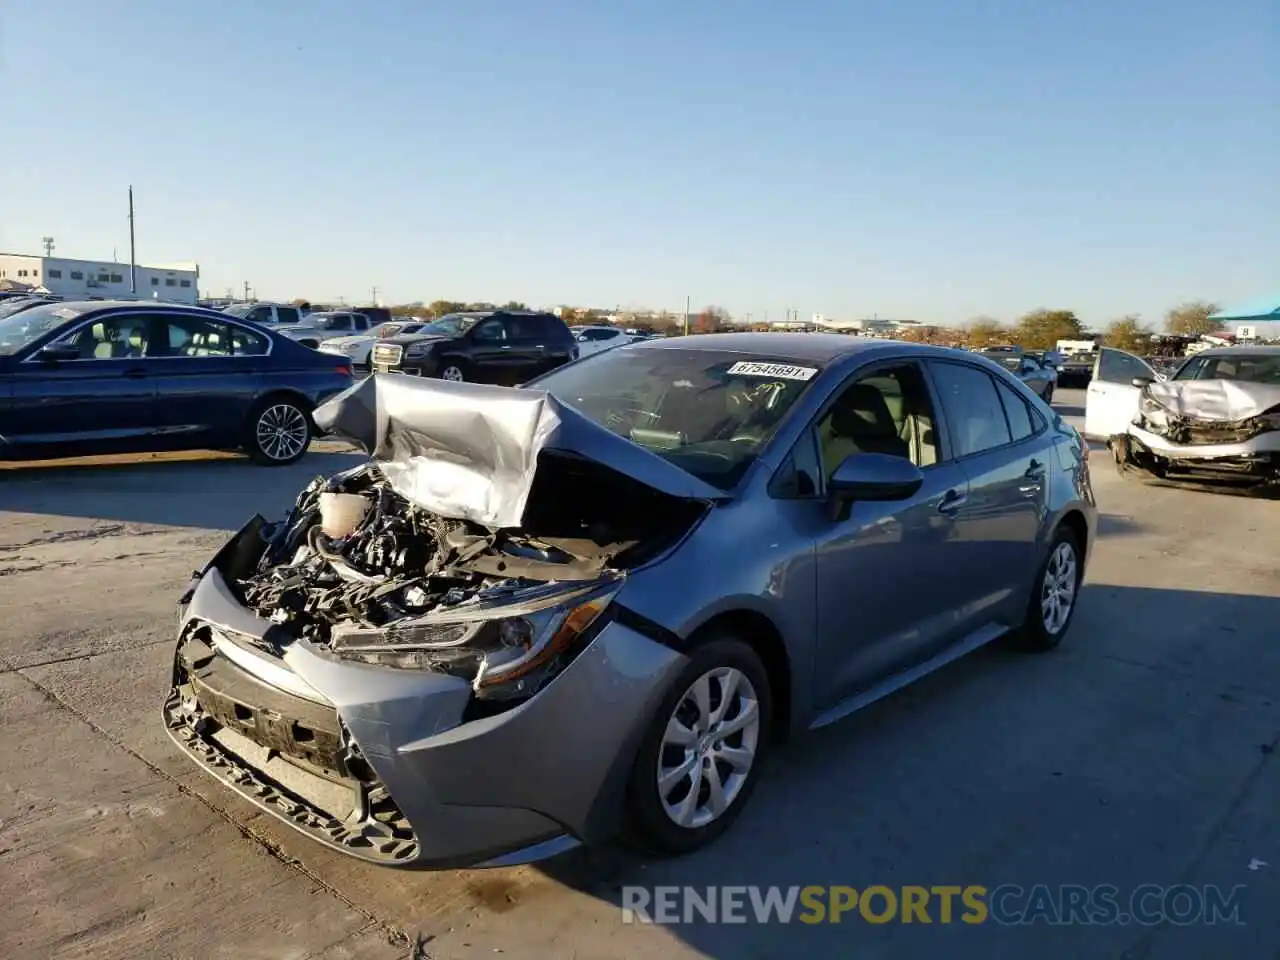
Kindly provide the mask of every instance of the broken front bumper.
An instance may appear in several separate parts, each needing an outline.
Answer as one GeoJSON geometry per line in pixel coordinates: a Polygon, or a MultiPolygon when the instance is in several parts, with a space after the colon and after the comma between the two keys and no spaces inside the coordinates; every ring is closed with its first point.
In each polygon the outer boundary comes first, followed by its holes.
{"type": "Polygon", "coordinates": [[[1108,444],[1122,473],[1134,472],[1156,481],[1257,494],[1272,494],[1280,489],[1280,432],[1263,433],[1243,442],[1219,443],[1179,444],[1132,424],[1126,433],[1111,437],[1108,444]]]}
{"type": "MultiPolygon", "coordinates": [[[[172,739],[205,770],[254,804],[326,845],[363,859],[392,865],[446,867],[519,863],[550,856],[583,841],[603,840],[619,830],[626,782],[642,734],[670,677],[682,667],[685,657],[608,617],[592,643],[539,694],[502,713],[477,717],[468,681],[423,670],[394,669],[349,662],[283,633],[283,628],[259,618],[239,603],[215,561],[184,599],[172,690],[164,705],[165,722],[172,739]]],[[[232,556],[234,541],[218,557],[232,556]]],[[[239,537],[257,535],[249,526],[239,537]]]]}

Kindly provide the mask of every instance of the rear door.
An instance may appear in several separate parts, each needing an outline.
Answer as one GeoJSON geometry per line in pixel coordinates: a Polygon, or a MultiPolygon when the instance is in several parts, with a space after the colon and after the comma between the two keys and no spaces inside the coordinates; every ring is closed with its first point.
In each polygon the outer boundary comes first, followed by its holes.
{"type": "Polygon", "coordinates": [[[154,331],[148,350],[148,364],[157,393],[159,410],[157,428],[168,448],[196,448],[239,444],[258,389],[260,367],[271,346],[267,335],[227,321],[176,312],[155,316],[154,331]]]}
{"type": "Polygon", "coordinates": [[[581,353],[578,344],[567,327],[561,319],[551,314],[541,314],[530,318],[537,323],[539,340],[541,348],[536,364],[536,374],[545,373],[577,358],[581,353]]]}
{"type": "Polygon", "coordinates": [[[6,433],[26,457],[125,452],[149,449],[156,424],[156,385],[144,355],[148,336],[148,321],[145,315],[115,314],[81,324],[57,341],[78,346],[80,359],[48,363],[32,357],[12,365],[11,383],[12,394],[6,433]]]}
{"type": "Polygon", "coordinates": [[[1157,374],[1149,364],[1135,355],[1114,348],[1102,347],[1095,362],[1092,378],[1086,392],[1085,427],[1084,434],[1089,439],[1103,441],[1114,435],[1126,432],[1127,427],[1138,412],[1141,389],[1132,383],[1135,377],[1157,380],[1157,374]]]}
{"type": "Polygon", "coordinates": [[[1015,390],[984,370],[964,362],[929,360],[928,368],[946,416],[952,452],[967,473],[969,498],[955,509],[961,566],[954,572],[963,582],[964,619],[970,633],[996,624],[1009,626],[1017,611],[1011,606],[1035,560],[1038,531],[1046,506],[1049,461],[1042,442],[1047,423],[1015,390]]]}

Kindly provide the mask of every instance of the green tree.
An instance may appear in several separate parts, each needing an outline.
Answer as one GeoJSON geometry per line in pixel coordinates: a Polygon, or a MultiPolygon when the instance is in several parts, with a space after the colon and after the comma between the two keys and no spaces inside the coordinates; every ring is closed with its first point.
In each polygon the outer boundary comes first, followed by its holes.
{"type": "Polygon", "coordinates": [[[1218,304],[1204,301],[1190,301],[1170,309],[1166,314],[1166,327],[1169,333],[1187,336],[1200,336],[1220,329],[1220,324],[1209,317],[1220,309],[1218,304]]]}
{"type": "Polygon", "coordinates": [[[464,310],[466,305],[460,302],[451,301],[437,300],[429,304],[426,309],[427,313],[434,317],[439,317],[451,313],[458,312],[464,310]]]}
{"type": "Polygon", "coordinates": [[[1137,314],[1130,314],[1113,321],[1104,332],[1103,341],[1105,345],[1132,353],[1145,354],[1149,349],[1151,341],[1151,334],[1137,314]]]}
{"type": "Polygon", "coordinates": [[[962,339],[967,346],[980,348],[1007,343],[1010,331],[994,318],[985,316],[980,316],[970,321],[962,332],[962,339]]]}
{"type": "Polygon", "coordinates": [[[1029,312],[1019,319],[1014,330],[1014,343],[1029,349],[1044,350],[1053,349],[1059,339],[1079,339],[1082,334],[1082,324],[1072,310],[1051,310],[1042,308],[1029,312]]]}
{"type": "Polygon", "coordinates": [[[526,311],[529,309],[527,305],[521,302],[512,300],[503,305],[503,310],[518,311],[526,311]]]}

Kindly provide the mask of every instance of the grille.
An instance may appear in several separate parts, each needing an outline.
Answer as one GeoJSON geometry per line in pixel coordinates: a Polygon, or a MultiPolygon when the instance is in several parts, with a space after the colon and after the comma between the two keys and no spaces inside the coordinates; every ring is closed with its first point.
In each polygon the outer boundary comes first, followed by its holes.
{"type": "Polygon", "coordinates": [[[399,365],[402,357],[402,347],[394,344],[379,344],[374,346],[372,353],[372,363],[377,364],[391,366],[399,365]]]}

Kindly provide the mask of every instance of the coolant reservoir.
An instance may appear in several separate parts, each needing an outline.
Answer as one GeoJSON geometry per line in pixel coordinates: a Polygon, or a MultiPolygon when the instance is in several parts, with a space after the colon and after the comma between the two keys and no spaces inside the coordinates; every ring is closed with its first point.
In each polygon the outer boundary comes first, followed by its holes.
{"type": "Polygon", "coordinates": [[[370,506],[370,501],[362,495],[330,492],[326,492],[319,495],[319,507],[322,533],[329,539],[342,539],[352,534],[359,526],[370,506]]]}

